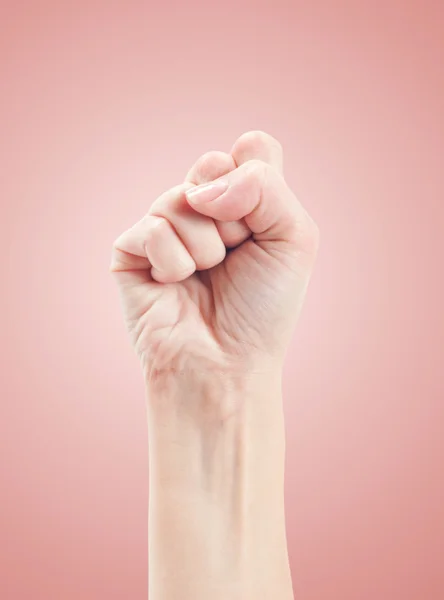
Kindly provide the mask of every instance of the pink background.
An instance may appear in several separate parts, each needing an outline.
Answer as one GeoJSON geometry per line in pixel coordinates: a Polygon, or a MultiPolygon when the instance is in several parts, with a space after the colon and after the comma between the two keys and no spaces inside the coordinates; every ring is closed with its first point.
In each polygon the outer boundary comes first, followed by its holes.
{"type": "Polygon", "coordinates": [[[142,215],[159,192],[181,181],[192,162],[207,149],[228,150],[237,136],[249,129],[262,129],[278,137],[286,148],[287,178],[320,226],[323,247],[288,363],[285,385],[288,438],[287,504],[289,546],[297,600],[438,600],[444,598],[444,387],[443,236],[444,76],[443,3],[430,1],[217,2],[67,1],[43,1],[2,3],[0,11],[1,360],[0,513],[0,597],[5,600],[145,599],[147,595],[147,437],[142,376],[124,329],[114,283],[107,270],[113,238],[142,215]]]}

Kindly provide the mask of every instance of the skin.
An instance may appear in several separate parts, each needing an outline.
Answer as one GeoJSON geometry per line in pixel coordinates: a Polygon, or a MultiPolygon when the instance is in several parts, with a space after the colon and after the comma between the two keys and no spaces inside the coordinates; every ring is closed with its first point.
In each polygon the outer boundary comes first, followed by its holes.
{"type": "Polygon", "coordinates": [[[143,218],[114,242],[111,267],[120,291],[125,320],[143,369],[147,395],[150,460],[149,552],[149,591],[151,600],[261,600],[293,598],[285,532],[284,489],[285,444],[281,384],[284,359],[305,295],[317,252],[319,236],[317,227],[284,180],[282,150],[278,141],[263,132],[253,131],[240,136],[229,153],[211,152],[202,156],[189,171],[184,182],[161,195],[143,218]]]}

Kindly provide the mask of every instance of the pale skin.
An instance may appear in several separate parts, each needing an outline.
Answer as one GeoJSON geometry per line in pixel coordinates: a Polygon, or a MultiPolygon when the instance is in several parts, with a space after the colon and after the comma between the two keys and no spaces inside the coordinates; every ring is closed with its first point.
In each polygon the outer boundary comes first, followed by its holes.
{"type": "Polygon", "coordinates": [[[285,532],[284,483],[285,444],[281,381],[286,352],[300,312],[318,249],[319,229],[285,182],[281,144],[271,136],[257,131],[241,135],[229,153],[208,152],[193,165],[183,182],[160,196],[141,220],[115,240],[110,264],[121,294],[125,320],[142,365],[147,395],[149,444],[150,505],[149,510],[149,600],[291,600],[293,596],[285,532]]]}

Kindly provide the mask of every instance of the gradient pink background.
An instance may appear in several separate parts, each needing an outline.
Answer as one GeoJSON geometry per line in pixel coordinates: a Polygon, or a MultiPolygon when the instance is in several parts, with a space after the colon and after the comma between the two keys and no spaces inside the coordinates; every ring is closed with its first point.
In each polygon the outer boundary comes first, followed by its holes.
{"type": "Polygon", "coordinates": [[[285,385],[288,438],[287,494],[288,538],[297,600],[438,600],[444,598],[444,387],[443,238],[444,76],[443,3],[430,1],[352,2],[158,2],[94,0],[70,2],[3,2],[0,11],[0,96],[1,276],[0,597],[4,600],[144,599],[147,595],[147,441],[143,381],[123,326],[116,290],[107,270],[113,238],[141,216],[158,193],[182,180],[191,163],[207,149],[228,150],[238,135],[249,129],[265,129],[284,144],[288,180],[319,224],[323,240],[318,264],[288,363],[285,385]]]}

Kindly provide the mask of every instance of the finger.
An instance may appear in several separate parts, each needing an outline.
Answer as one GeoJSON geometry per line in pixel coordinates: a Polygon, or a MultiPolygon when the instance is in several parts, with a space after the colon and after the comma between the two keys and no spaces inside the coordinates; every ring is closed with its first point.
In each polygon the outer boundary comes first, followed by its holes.
{"type": "Polygon", "coordinates": [[[147,258],[145,244],[147,224],[145,216],[143,219],[117,237],[113,245],[110,269],[111,273],[117,273],[120,279],[128,283],[137,282],[141,283],[152,280],[150,271],[152,267],[147,258]]]}
{"type": "Polygon", "coordinates": [[[202,155],[194,164],[188,172],[186,176],[186,181],[191,183],[194,185],[199,185],[213,180],[235,169],[237,166],[232,156],[228,153],[217,151],[209,151],[202,155]]]}
{"type": "Polygon", "coordinates": [[[250,131],[238,137],[231,150],[231,154],[237,166],[239,166],[251,160],[259,160],[269,165],[282,174],[283,172],[283,151],[280,142],[270,135],[262,131],[250,131]]]}
{"type": "Polygon", "coordinates": [[[211,183],[188,190],[186,199],[196,211],[222,221],[231,221],[243,218],[253,234],[254,239],[259,242],[287,242],[299,245],[302,250],[312,251],[317,243],[317,229],[313,222],[287,185],[283,177],[270,165],[258,160],[250,160],[234,171],[211,183]]]}
{"type": "Polygon", "coordinates": [[[111,271],[121,274],[128,273],[130,282],[132,278],[148,281],[153,280],[163,283],[169,283],[181,281],[189,277],[195,271],[196,266],[192,258],[169,222],[165,219],[153,216],[147,215],[118,238],[114,245],[113,257],[111,271]],[[148,271],[150,277],[145,277],[148,271]]]}
{"type": "MultiPolygon", "coordinates": [[[[234,170],[237,165],[232,155],[227,153],[216,151],[210,151],[201,156],[187,173],[186,180],[196,185],[200,185],[214,180],[234,170]]],[[[251,236],[251,232],[242,218],[240,221],[228,222],[215,221],[215,225],[226,248],[233,248],[241,244],[251,236]]]]}
{"type": "MultiPolygon", "coordinates": [[[[270,135],[262,131],[255,130],[244,133],[240,136],[233,145],[231,152],[232,157],[238,167],[252,160],[259,160],[267,164],[281,174],[283,173],[283,152],[282,147],[279,141],[270,135]]],[[[245,231],[243,242],[252,234],[249,232],[248,237],[245,231]]],[[[248,228],[244,220],[245,228],[248,228]]]]}
{"type": "Polygon", "coordinates": [[[148,260],[152,266],[151,273],[153,279],[161,283],[172,283],[182,281],[186,279],[193,274],[196,268],[194,261],[169,222],[165,219],[149,215],[146,220],[145,248],[148,260]]]}
{"type": "Polygon", "coordinates": [[[175,187],[160,196],[153,204],[150,210],[150,215],[166,219],[173,228],[195,263],[195,268],[200,271],[212,268],[224,260],[226,253],[226,247],[219,233],[214,220],[195,211],[186,200],[185,191],[193,186],[189,182],[175,187]]]}
{"type": "Polygon", "coordinates": [[[225,259],[226,249],[213,219],[196,212],[188,203],[185,196],[185,190],[193,186],[189,183],[184,183],[171,189],[160,196],[152,205],[149,214],[120,236],[114,244],[111,271],[121,273],[121,280],[124,272],[131,274],[139,281],[149,273],[156,281],[180,281],[195,270],[204,270],[214,267],[225,259]],[[192,266],[184,253],[184,249],[192,260],[192,266]],[[173,258],[176,253],[178,257],[175,267],[173,258]],[[181,262],[182,258],[186,264],[182,270],[181,262]],[[164,220],[168,225],[160,225],[164,220]],[[163,265],[164,258],[167,264],[163,265]]]}

